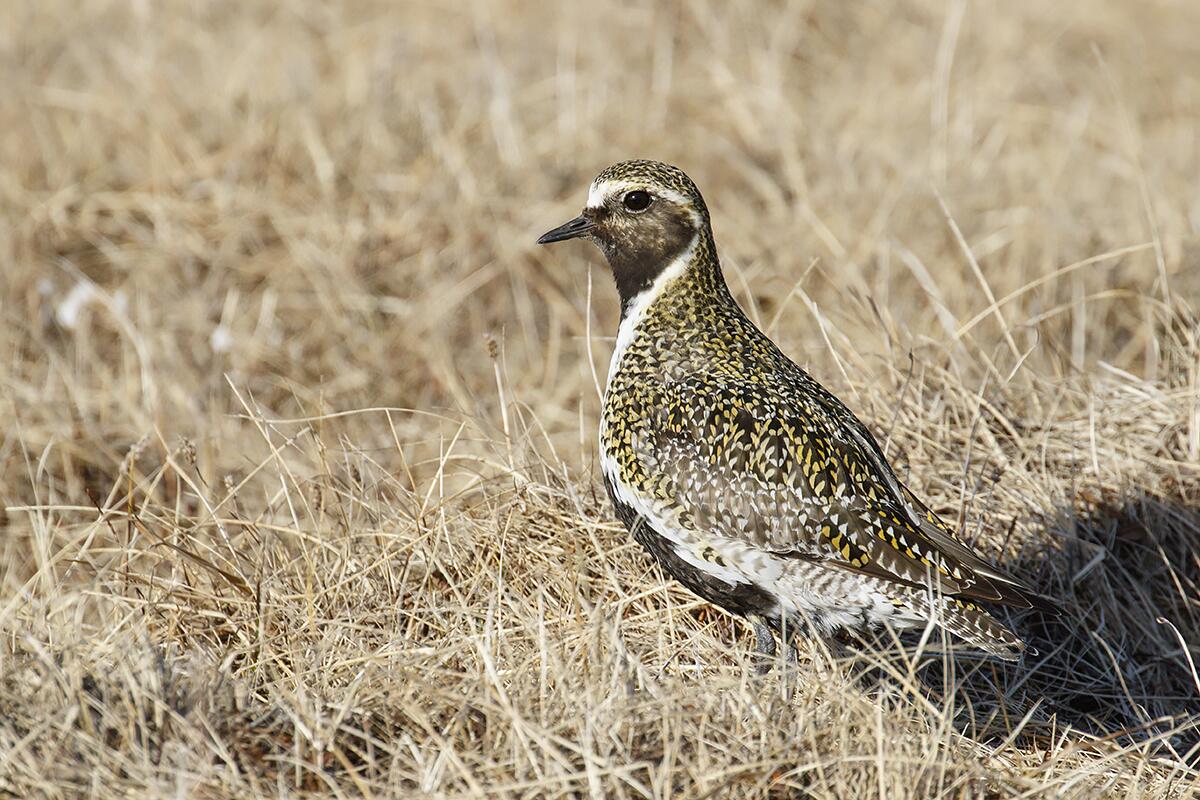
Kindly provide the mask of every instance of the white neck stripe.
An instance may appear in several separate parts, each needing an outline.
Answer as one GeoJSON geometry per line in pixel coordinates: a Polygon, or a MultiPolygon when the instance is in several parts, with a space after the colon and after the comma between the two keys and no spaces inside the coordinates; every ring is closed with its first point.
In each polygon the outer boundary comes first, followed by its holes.
{"type": "Polygon", "coordinates": [[[632,298],[625,309],[619,328],[608,374],[609,382],[616,371],[620,360],[633,338],[646,310],[662,293],[667,286],[685,272],[695,253],[700,237],[698,233],[692,239],[686,248],[663,269],[651,284],[632,298]]]}

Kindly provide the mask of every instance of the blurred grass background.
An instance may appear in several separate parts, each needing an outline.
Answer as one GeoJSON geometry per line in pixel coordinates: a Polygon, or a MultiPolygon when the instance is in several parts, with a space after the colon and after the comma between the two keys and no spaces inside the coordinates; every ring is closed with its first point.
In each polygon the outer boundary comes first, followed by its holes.
{"type": "Polygon", "coordinates": [[[11,2],[0,20],[0,409],[0,789],[18,796],[622,796],[1193,797],[1200,707],[1200,327],[1200,6],[1190,2],[611,3],[119,2],[11,2]],[[601,256],[584,245],[539,250],[535,236],[578,212],[592,176],[611,161],[651,157],[683,166],[706,194],[730,286],[763,328],[870,423],[909,480],[989,555],[1069,606],[1065,619],[1014,618],[1042,655],[1016,667],[927,656],[905,667],[879,653],[837,658],[807,643],[791,690],[746,679],[747,631],[667,581],[612,520],[594,468],[596,415],[618,309],[601,256]]]}

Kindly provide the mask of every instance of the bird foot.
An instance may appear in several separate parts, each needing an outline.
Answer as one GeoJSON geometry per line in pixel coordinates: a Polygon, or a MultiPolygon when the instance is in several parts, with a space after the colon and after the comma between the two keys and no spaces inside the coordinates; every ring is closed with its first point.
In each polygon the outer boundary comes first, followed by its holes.
{"type": "MultiPolygon", "coordinates": [[[[756,678],[761,679],[770,673],[778,662],[776,640],[770,627],[764,620],[758,618],[753,621],[754,630],[756,635],[755,654],[755,665],[754,670],[756,678]]],[[[784,643],[784,663],[785,669],[798,663],[798,656],[795,648],[789,643],[784,643]]]]}

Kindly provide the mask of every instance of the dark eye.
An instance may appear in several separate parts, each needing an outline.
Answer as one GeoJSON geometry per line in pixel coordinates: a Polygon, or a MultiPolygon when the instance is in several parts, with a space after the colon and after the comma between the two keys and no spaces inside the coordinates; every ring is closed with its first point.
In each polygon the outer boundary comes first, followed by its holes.
{"type": "Polygon", "coordinates": [[[643,211],[650,206],[652,199],[651,195],[647,192],[642,190],[634,190],[625,194],[622,201],[626,209],[633,212],[639,212],[643,211]]]}

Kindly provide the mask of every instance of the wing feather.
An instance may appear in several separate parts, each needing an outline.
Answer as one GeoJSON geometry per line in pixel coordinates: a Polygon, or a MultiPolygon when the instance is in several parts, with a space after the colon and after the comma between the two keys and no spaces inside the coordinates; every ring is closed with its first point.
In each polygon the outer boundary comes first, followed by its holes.
{"type": "Polygon", "coordinates": [[[932,587],[945,595],[1025,607],[1037,604],[1037,596],[1013,578],[987,563],[896,478],[873,435],[843,404],[796,368],[797,373],[810,384],[803,393],[781,391],[782,387],[722,375],[719,381],[696,377],[666,383],[662,388],[664,415],[655,428],[653,447],[658,469],[668,471],[672,493],[693,523],[780,555],[826,560],[832,565],[915,587],[932,587]]]}

